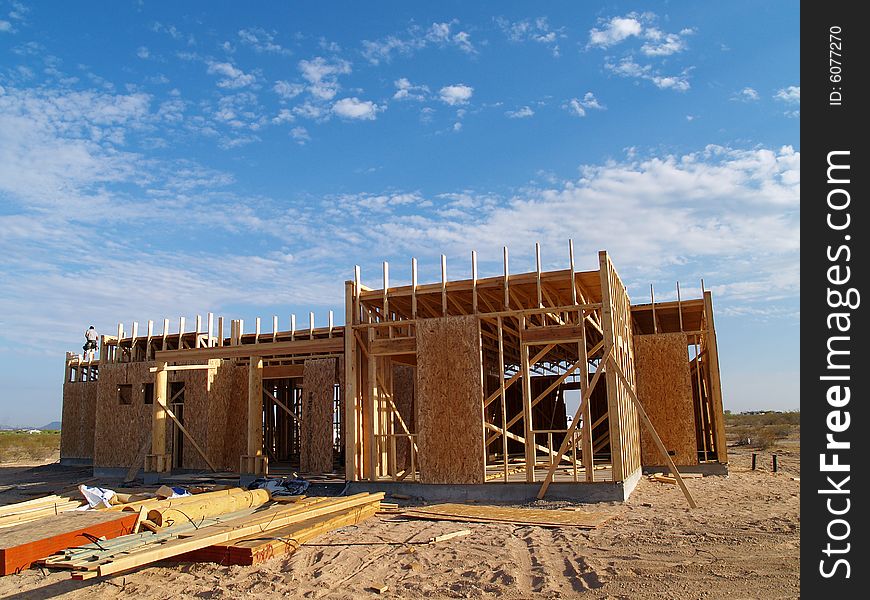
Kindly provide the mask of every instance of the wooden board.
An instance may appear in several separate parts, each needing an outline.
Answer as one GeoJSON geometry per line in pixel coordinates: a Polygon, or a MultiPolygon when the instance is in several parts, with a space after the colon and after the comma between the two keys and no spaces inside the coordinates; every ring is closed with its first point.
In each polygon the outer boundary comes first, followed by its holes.
{"type": "Polygon", "coordinates": [[[60,453],[61,458],[94,459],[95,420],[98,385],[98,381],[87,381],[85,382],[65,382],[63,386],[63,399],[60,453]]]}
{"type": "Polygon", "coordinates": [[[256,565],[272,558],[287,556],[296,551],[298,547],[320,535],[339,528],[357,524],[374,515],[378,510],[377,502],[367,505],[350,509],[330,515],[306,520],[296,524],[252,536],[239,540],[217,544],[176,557],[180,562],[213,562],[223,565],[256,565]]]}
{"type": "MultiPolygon", "coordinates": [[[[688,337],[683,333],[668,333],[666,334],[640,335],[634,336],[635,368],[637,375],[637,395],[657,432],[677,465],[698,465],[698,442],[696,438],[694,405],[688,355],[688,337]]],[[[646,428],[641,428],[641,453],[643,465],[663,465],[663,460],[646,428]]]]}
{"type": "Polygon", "coordinates": [[[137,514],[111,512],[85,511],[73,511],[6,528],[0,535],[0,576],[15,573],[27,568],[34,562],[62,549],[89,542],[87,535],[109,539],[130,533],[137,518],[137,514]]]}
{"type": "Polygon", "coordinates": [[[479,321],[474,315],[419,320],[417,324],[417,363],[415,417],[418,435],[419,463],[421,482],[443,484],[485,483],[485,464],[483,430],[483,389],[479,321]]]}
{"type": "Polygon", "coordinates": [[[304,366],[302,408],[302,417],[300,427],[300,468],[303,473],[327,473],[333,471],[333,427],[334,405],[334,387],[336,383],[336,369],[335,358],[305,360],[304,366]]]}
{"type": "Polygon", "coordinates": [[[595,529],[614,516],[606,513],[517,508],[501,506],[450,504],[437,504],[432,506],[408,508],[403,512],[403,516],[433,520],[444,520],[464,522],[496,522],[547,527],[575,527],[589,529],[595,529]]]}
{"type": "MultiPolygon", "coordinates": [[[[411,432],[415,432],[414,405],[415,368],[410,366],[393,364],[393,399],[400,416],[411,432]]],[[[396,468],[400,470],[410,467],[410,439],[399,437],[396,440],[396,468]]],[[[396,429],[397,433],[405,433],[397,424],[396,429]]]]}

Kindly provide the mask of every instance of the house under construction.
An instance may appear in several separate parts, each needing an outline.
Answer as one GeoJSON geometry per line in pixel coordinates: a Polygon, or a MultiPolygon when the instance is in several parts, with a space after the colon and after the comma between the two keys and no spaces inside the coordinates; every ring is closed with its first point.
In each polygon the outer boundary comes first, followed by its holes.
{"type": "Polygon", "coordinates": [[[190,332],[183,320],[172,334],[166,319],[159,334],[150,320],[147,329],[102,336],[99,359],[88,362],[68,353],[64,373],[61,460],[93,464],[95,472],[144,468],[146,477],[157,478],[178,470],[230,471],[245,477],[291,471],[347,481],[352,490],[386,489],[433,498],[528,498],[540,493],[581,500],[617,500],[627,498],[645,468],[725,473],[727,461],[717,347],[710,291],[699,298],[633,305],[606,251],[599,252],[597,271],[575,271],[572,245],[567,270],[543,271],[536,246],[536,271],[511,275],[505,248],[503,275],[478,279],[476,253],[472,253],[472,278],[448,282],[443,256],[441,282],[417,284],[416,260],[412,260],[411,285],[391,286],[386,262],[380,289],[362,285],[359,268],[345,286],[345,325],[315,328],[313,313],[306,328],[279,329],[277,316],[268,332],[257,318],[253,332],[246,332],[242,320],[198,319],[190,332]]]}

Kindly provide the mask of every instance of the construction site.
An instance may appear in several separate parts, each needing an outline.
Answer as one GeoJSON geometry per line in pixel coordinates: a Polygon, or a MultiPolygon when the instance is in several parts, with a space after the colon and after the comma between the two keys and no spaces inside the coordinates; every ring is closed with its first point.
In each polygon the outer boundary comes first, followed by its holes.
{"type": "MultiPolygon", "coordinates": [[[[639,589],[628,571],[650,577],[674,564],[646,557],[662,526],[689,537],[701,515],[726,511],[739,520],[746,505],[746,487],[729,463],[711,292],[702,286],[699,297],[683,297],[677,283],[676,300],[632,302],[607,252],[597,254],[597,270],[577,271],[570,241],[565,269],[545,271],[536,244],[534,272],[510,273],[507,247],[500,275],[478,277],[476,252],[471,254],[471,279],[449,280],[443,255],[440,282],[418,283],[416,259],[411,259],[410,285],[391,285],[387,262],[374,285],[365,285],[358,266],[345,284],[345,323],[316,327],[314,312],[301,327],[294,314],[283,329],[277,316],[249,324],[210,313],[172,328],[169,319],[118,325],[117,335],[101,335],[97,357],[68,353],[64,360],[60,465],[21,472],[25,482],[0,487],[18,501],[0,506],[0,569],[0,595],[19,598],[86,594],[92,585],[102,592],[119,580],[144,594],[165,594],[164,579],[169,575],[171,595],[197,595],[222,588],[230,596],[275,590],[276,577],[293,595],[427,597],[561,595],[563,591],[605,598],[614,590],[639,589]],[[638,554],[606,561],[629,537],[638,554]],[[181,580],[172,575],[181,563],[198,565],[181,580]],[[602,556],[582,550],[596,539],[602,556]],[[464,573],[458,583],[447,575],[458,569],[464,573]]],[[[689,558],[704,574],[711,563],[689,558]]],[[[704,583],[691,575],[689,590],[704,583]]],[[[678,543],[669,552],[686,555],[678,543]]]]}

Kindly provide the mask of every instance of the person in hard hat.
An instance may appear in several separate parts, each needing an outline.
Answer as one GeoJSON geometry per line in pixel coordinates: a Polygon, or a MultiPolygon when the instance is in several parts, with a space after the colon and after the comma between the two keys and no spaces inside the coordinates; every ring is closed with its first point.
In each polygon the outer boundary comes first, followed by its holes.
{"type": "Polygon", "coordinates": [[[83,347],[86,360],[93,360],[97,349],[97,342],[98,336],[93,324],[86,331],[84,335],[86,339],[86,342],[83,347]]]}

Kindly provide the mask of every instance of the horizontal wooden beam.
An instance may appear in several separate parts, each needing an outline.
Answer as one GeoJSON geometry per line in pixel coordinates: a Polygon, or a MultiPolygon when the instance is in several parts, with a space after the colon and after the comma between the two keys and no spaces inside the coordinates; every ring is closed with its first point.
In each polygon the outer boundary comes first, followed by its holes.
{"type": "MultiPolygon", "coordinates": [[[[213,367],[207,364],[203,365],[176,365],[168,366],[163,370],[170,371],[200,370],[208,369],[213,367]]],[[[158,371],[157,367],[151,367],[148,372],[154,373],[158,371]]]]}
{"type": "Polygon", "coordinates": [[[374,356],[387,356],[403,354],[412,354],[416,353],[416,337],[400,337],[398,338],[392,338],[376,339],[371,342],[370,354],[374,356]]]}
{"type": "Polygon", "coordinates": [[[579,341],[583,339],[584,325],[572,325],[570,326],[547,326],[530,328],[523,331],[522,340],[523,345],[540,345],[554,343],[560,343],[572,341],[579,341]]]}
{"type": "Polygon", "coordinates": [[[339,336],[334,338],[308,339],[270,343],[248,344],[236,346],[178,350],[159,351],[154,354],[157,361],[203,360],[210,359],[235,358],[278,356],[287,356],[303,354],[326,353],[341,353],[344,349],[344,342],[339,336]]]}
{"type": "Polygon", "coordinates": [[[283,365],[263,366],[263,379],[299,378],[303,377],[304,365],[300,364],[294,365],[283,365]]]}

